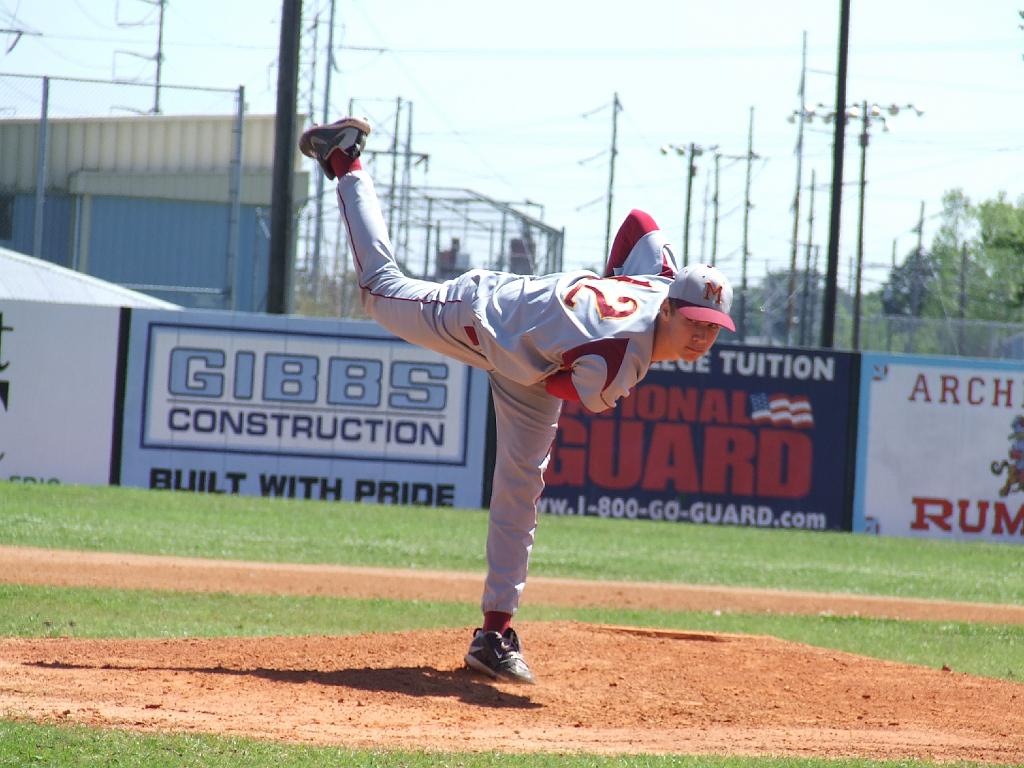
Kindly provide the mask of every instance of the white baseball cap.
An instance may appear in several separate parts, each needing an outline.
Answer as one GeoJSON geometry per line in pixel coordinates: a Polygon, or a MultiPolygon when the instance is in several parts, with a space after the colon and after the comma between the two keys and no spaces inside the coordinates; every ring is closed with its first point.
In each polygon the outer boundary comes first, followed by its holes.
{"type": "Polygon", "coordinates": [[[735,325],[729,315],[732,303],[733,291],[728,279],[716,267],[700,264],[686,265],[677,273],[668,291],[668,297],[676,301],[679,312],[685,317],[693,320],[713,323],[735,332],[735,325]]]}

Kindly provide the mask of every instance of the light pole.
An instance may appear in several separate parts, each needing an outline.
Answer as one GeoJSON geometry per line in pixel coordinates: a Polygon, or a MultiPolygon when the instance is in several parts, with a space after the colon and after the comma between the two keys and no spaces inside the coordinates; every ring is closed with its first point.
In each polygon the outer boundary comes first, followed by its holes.
{"type": "Polygon", "coordinates": [[[610,163],[607,202],[606,229],[605,254],[609,253],[611,240],[611,220],[613,204],[613,198],[615,171],[615,162],[618,152],[617,146],[618,120],[618,115],[623,109],[617,91],[613,94],[612,113],[612,135],[610,153],[610,163]]]}
{"type": "Polygon", "coordinates": [[[689,264],[689,237],[691,210],[692,184],[697,171],[695,159],[706,151],[713,151],[717,149],[717,145],[706,147],[702,147],[692,142],[687,145],[668,144],[661,147],[660,151],[663,156],[673,152],[678,156],[688,156],[688,163],[683,237],[683,257],[682,261],[684,265],[689,264]]]}
{"type": "MultiPolygon", "coordinates": [[[[861,103],[847,106],[844,113],[844,120],[853,119],[861,119],[859,199],[857,241],[854,284],[852,349],[858,350],[860,346],[863,258],[864,220],[866,177],[866,152],[869,142],[869,132],[871,124],[878,122],[882,124],[884,133],[889,131],[888,120],[904,111],[912,111],[919,117],[925,112],[913,104],[900,105],[896,104],[883,105],[862,101],[861,103]]],[[[811,122],[817,117],[828,123],[836,118],[836,112],[819,103],[816,107],[806,107],[801,111],[794,112],[790,117],[791,121],[800,116],[805,122],[811,122]]]]}

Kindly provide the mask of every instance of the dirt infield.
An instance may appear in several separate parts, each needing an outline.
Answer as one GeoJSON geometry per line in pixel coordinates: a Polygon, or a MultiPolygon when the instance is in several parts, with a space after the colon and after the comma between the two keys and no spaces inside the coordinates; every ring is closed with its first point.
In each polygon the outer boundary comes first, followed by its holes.
{"type": "MultiPolygon", "coordinates": [[[[528,622],[518,625],[539,682],[534,687],[491,683],[461,667],[470,628],[334,637],[143,640],[0,639],[0,714],[11,716],[148,730],[206,732],[359,747],[469,751],[490,750],[617,753],[677,753],[968,760],[1001,763],[1024,763],[1024,685],[884,661],[763,637],[528,622]]],[[[0,581],[247,592],[404,596],[401,588],[417,583],[415,572],[288,566],[0,548],[0,581]]],[[[633,584],[618,598],[678,608],[674,600],[712,600],[717,609],[795,611],[790,593],[674,590],[633,584]]],[[[924,617],[955,618],[957,603],[867,600],[861,610],[840,600],[841,612],[924,617]]],[[[432,598],[461,599],[471,580],[473,602],[479,594],[480,577],[423,573],[432,598]],[[435,580],[452,577],[441,593],[435,580]]],[[[1016,606],[990,606],[992,619],[974,618],[979,606],[966,606],[964,619],[1022,623],[1016,606]]],[[[545,588],[530,587],[531,600],[562,603],[567,587],[580,583],[551,581],[545,588]]],[[[809,600],[827,601],[828,595],[804,595],[809,600]]]]}

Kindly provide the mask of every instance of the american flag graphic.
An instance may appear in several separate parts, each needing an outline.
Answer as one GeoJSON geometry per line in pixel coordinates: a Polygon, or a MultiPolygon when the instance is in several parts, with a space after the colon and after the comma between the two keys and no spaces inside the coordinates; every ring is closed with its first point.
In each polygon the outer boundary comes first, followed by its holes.
{"type": "Polygon", "coordinates": [[[801,395],[789,395],[778,393],[769,395],[765,393],[754,393],[750,395],[751,419],[756,424],[769,424],[773,426],[785,425],[800,428],[810,428],[814,426],[814,421],[810,402],[807,396],[801,395]]]}

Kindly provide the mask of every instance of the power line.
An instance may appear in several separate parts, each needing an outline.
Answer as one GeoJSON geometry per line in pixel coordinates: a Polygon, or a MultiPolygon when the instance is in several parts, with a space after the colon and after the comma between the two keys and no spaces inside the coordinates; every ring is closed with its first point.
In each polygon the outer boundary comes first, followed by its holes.
{"type": "Polygon", "coordinates": [[[75,5],[76,5],[81,13],[94,25],[102,29],[113,30],[114,28],[99,21],[92,15],[80,0],[74,0],[75,5]]]}
{"type": "Polygon", "coordinates": [[[11,34],[15,36],[12,41],[6,49],[5,53],[10,53],[15,47],[24,35],[40,36],[40,34],[26,31],[22,29],[6,28],[0,28],[0,34],[11,34]]]}
{"type": "MultiPolygon", "coordinates": [[[[384,45],[382,50],[391,55],[396,63],[419,92],[420,96],[426,101],[438,116],[465,148],[476,156],[482,166],[491,173],[492,178],[513,189],[515,185],[493,166],[483,155],[475,144],[467,140],[461,131],[455,127],[454,123],[432,97],[430,89],[424,88],[419,80],[393,48],[384,45]]],[[[360,3],[355,6],[361,13],[363,18],[367,25],[377,38],[383,40],[383,36],[360,3]]]]}

